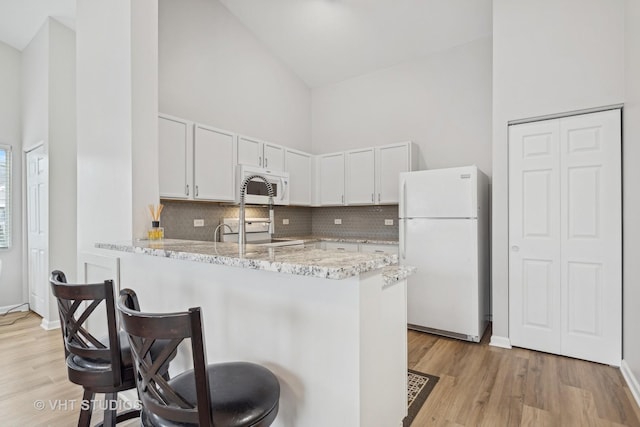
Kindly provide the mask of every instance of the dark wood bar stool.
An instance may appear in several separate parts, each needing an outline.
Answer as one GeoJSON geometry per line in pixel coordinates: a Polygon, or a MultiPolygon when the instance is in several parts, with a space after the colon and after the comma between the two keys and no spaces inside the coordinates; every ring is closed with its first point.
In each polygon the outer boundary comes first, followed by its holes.
{"type": "Polygon", "coordinates": [[[119,422],[140,416],[140,410],[129,410],[117,415],[117,393],[124,390],[133,389],[135,385],[131,355],[126,337],[122,337],[125,345],[121,345],[121,338],[116,325],[113,281],[107,280],[102,283],[88,284],[68,284],[64,272],[56,270],[51,273],[50,282],[53,294],[57,299],[69,381],[84,387],[83,401],[91,403],[81,405],[78,426],[90,426],[94,398],[96,393],[104,393],[106,399],[103,425],[112,426],[119,422]],[[85,327],[86,322],[104,300],[105,306],[108,336],[101,339],[96,338],[85,327]]]}
{"type": "Polygon", "coordinates": [[[136,295],[131,289],[123,289],[117,304],[123,329],[128,334],[133,357],[138,391],[142,404],[142,422],[144,426],[218,426],[230,427],[253,426],[257,427],[268,426],[275,420],[279,406],[280,384],[273,373],[260,365],[244,362],[216,363],[207,366],[200,308],[192,308],[187,312],[164,314],[140,313],[136,295]],[[191,342],[193,369],[181,373],[167,382],[159,373],[159,368],[163,362],[163,354],[156,358],[150,357],[149,350],[156,340],[165,339],[171,342],[164,351],[165,355],[176,350],[179,344],[189,337],[191,342]]]}

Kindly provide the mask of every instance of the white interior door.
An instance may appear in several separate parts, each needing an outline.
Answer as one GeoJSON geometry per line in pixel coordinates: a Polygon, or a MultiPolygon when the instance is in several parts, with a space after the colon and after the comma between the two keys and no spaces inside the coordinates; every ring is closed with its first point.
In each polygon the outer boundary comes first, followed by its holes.
{"type": "Polygon", "coordinates": [[[44,318],[48,319],[48,209],[48,160],[44,152],[44,148],[42,146],[26,153],[27,175],[27,190],[28,270],[29,300],[30,308],[44,318]]]}
{"type": "Polygon", "coordinates": [[[560,232],[559,213],[560,209],[559,200],[559,120],[552,120],[516,126],[509,128],[509,240],[510,252],[509,261],[510,337],[512,345],[525,347],[553,353],[561,353],[560,330],[560,257],[559,236],[560,232]]]}
{"type": "Polygon", "coordinates": [[[621,360],[622,282],[621,260],[622,256],[621,217],[621,128],[620,109],[572,117],[561,120],[560,156],[562,165],[561,186],[561,233],[562,333],[563,354],[618,366],[621,360]]]}
{"type": "Polygon", "coordinates": [[[621,358],[621,185],[620,151],[621,143],[620,110],[615,110],[513,126],[509,130],[509,262],[510,340],[515,345],[619,366],[621,358]]]}

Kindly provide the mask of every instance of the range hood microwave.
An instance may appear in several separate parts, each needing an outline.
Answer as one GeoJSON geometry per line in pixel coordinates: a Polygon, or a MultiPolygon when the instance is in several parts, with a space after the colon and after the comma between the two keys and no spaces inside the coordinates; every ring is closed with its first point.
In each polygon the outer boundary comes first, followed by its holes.
{"type": "MultiPolygon", "coordinates": [[[[273,200],[274,205],[289,205],[289,172],[276,171],[249,165],[239,164],[237,168],[236,195],[236,202],[240,203],[240,193],[242,184],[246,178],[255,175],[259,175],[265,178],[270,183],[274,193],[273,200]]],[[[258,178],[249,181],[245,196],[245,204],[251,204],[268,205],[269,199],[267,185],[258,178]]]]}

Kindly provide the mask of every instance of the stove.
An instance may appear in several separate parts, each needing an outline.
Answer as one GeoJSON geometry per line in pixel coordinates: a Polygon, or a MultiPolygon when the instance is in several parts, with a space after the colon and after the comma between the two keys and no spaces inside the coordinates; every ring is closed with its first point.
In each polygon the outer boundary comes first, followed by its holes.
{"type": "MultiPolygon", "coordinates": [[[[246,218],[245,222],[246,234],[246,244],[252,244],[271,247],[288,246],[302,246],[305,241],[283,238],[272,238],[268,231],[269,229],[269,218],[246,218]]],[[[229,226],[231,230],[225,227],[220,228],[223,229],[222,242],[238,242],[238,234],[239,222],[238,218],[224,218],[222,223],[229,226]]]]}

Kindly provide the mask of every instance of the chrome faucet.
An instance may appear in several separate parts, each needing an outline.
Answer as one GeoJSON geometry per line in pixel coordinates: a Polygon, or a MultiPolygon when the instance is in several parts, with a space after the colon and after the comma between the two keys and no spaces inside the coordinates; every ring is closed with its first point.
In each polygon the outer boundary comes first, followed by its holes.
{"type": "Polygon", "coordinates": [[[240,190],[240,199],[238,231],[238,240],[239,250],[241,255],[245,254],[246,244],[245,210],[245,197],[248,184],[251,180],[258,179],[264,182],[267,188],[269,207],[269,233],[271,236],[274,232],[274,222],[273,201],[274,193],[270,182],[265,177],[256,174],[246,177],[243,181],[240,190]]]}
{"type": "Polygon", "coordinates": [[[225,223],[221,223],[215,228],[214,233],[214,242],[218,241],[217,236],[218,231],[220,228],[221,227],[227,227],[232,234],[233,232],[233,230],[229,225],[225,223]]]}

